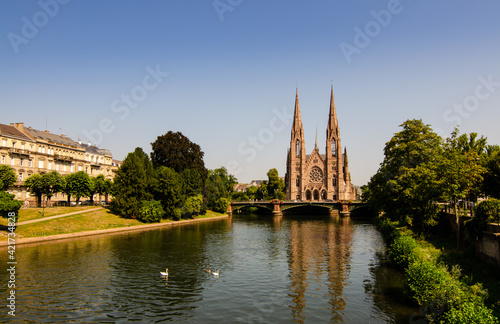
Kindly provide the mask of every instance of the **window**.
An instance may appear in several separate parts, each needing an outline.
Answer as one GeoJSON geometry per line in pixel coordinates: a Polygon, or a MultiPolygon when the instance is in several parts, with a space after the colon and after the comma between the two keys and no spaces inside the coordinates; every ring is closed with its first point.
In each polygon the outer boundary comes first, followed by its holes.
{"type": "Polygon", "coordinates": [[[12,147],[15,148],[16,144],[16,143],[14,140],[12,143],[12,147]]]}
{"type": "Polygon", "coordinates": [[[337,155],[336,154],[336,143],[335,139],[332,139],[331,145],[332,155],[333,156],[337,155]]]}
{"type": "Polygon", "coordinates": [[[11,166],[14,166],[15,164],[15,158],[11,158],[11,166]]]}
{"type": "Polygon", "coordinates": [[[23,142],[21,145],[21,149],[24,150],[25,149],[25,145],[23,142]]]}
{"type": "Polygon", "coordinates": [[[300,142],[298,139],[296,142],[296,157],[300,157],[300,142]]]}
{"type": "Polygon", "coordinates": [[[300,187],[300,181],[299,177],[297,177],[296,182],[296,186],[299,187],[300,187]]]}
{"type": "Polygon", "coordinates": [[[43,160],[39,160],[39,164],[38,167],[40,168],[44,168],[44,161],[43,160]]]}
{"type": "Polygon", "coordinates": [[[4,139],[2,139],[2,146],[5,147],[7,146],[6,140],[4,139]]]}
{"type": "Polygon", "coordinates": [[[49,160],[48,165],[48,169],[51,170],[51,164],[52,164],[49,160]]]}
{"type": "Polygon", "coordinates": [[[6,164],[6,160],[4,155],[2,155],[1,160],[1,164],[6,164]]]}
{"type": "Polygon", "coordinates": [[[19,173],[19,181],[22,182],[23,180],[23,173],[19,173]]]}
{"type": "Polygon", "coordinates": [[[20,158],[20,166],[23,166],[24,164],[24,159],[22,158],[20,158]]]}
{"type": "Polygon", "coordinates": [[[30,167],[34,167],[33,166],[31,158],[28,162],[28,166],[30,167]]]}

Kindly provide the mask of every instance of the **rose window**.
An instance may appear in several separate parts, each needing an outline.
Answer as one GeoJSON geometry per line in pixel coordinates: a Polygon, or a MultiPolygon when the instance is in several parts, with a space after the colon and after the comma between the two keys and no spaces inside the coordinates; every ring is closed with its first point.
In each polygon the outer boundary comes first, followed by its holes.
{"type": "Polygon", "coordinates": [[[315,167],[311,170],[310,175],[310,177],[311,181],[316,182],[321,182],[323,177],[323,173],[321,169],[317,167],[315,167]]]}

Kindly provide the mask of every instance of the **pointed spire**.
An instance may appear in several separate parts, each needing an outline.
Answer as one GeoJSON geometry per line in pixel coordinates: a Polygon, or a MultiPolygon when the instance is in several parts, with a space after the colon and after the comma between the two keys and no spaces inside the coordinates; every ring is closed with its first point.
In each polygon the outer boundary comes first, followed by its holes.
{"type": "Polygon", "coordinates": [[[317,124],[316,127],[316,136],[315,145],[315,149],[318,149],[318,137],[317,124]]]}
{"type": "Polygon", "coordinates": [[[296,88],[296,96],[295,103],[294,118],[292,128],[292,137],[298,130],[301,137],[302,135],[303,137],[302,130],[302,126],[300,110],[298,94],[298,88],[296,88]]]}
{"type": "Polygon", "coordinates": [[[327,132],[328,136],[330,137],[333,131],[338,137],[338,124],[336,111],[335,107],[333,89],[333,84],[331,87],[331,93],[330,108],[328,125],[327,132]]]}

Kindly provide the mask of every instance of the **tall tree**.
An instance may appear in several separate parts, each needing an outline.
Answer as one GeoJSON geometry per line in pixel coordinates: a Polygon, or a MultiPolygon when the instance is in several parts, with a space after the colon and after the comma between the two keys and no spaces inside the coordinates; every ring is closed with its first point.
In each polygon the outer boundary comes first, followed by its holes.
{"type": "MultiPolygon", "coordinates": [[[[457,229],[457,249],[460,249],[460,222],[458,212],[458,204],[460,199],[465,199],[475,188],[479,188],[482,180],[482,174],[484,170],[480,162],[480,153],[487,144],[485,142],[482,150],[475,146],[471,146],[467,140],[467,136],[460,135],[457,127],[450,136],[446,141],[443,158],[439,162],[439,169],[440,177],[443,181],[442,189],[445,196],[448,200],[452,200],[454,203],[455,216],[457,229]]],[[[476,137],[471,135],[470,138],[472,139],[476,137]]]]}
{"type": "Polygon", "coordinates": [[[202,152],[200,146],[192,142],[185,136],[182,133],[170,131],[162,136],[158,136],[155,142],[151,143],[152,147],[151,159],[154,167],[165,166],[171,168],[178,173],[182,172],[186,169],[196,169],[201,176],[204,183],[208,173],[203,160],[204,152],[202,152]]]}
{"type": "Polygon", "coordinates": [[[191,196],[195,196],[203,192],[203,180],[199,172],[195,169],[184,169],[180,175],[183,183],[183,190],[186,196],[190,197],[191,196]]]}
{"type": "Polygon", "coordinates": [[[139,215],[139,211],[142,205],[142,201],[153,200],[152,190],[153,186],[154,172],[149,156],[139,147],[127,155],[120,167],[115,173],[113,189],[114,198],[111,203],[111,209],[118,214],[127,217],[135,217],[139,215]]]}
{"type": "Polygon", "coordinates": [[[90,194],[90,199],[91,203],[94,203],[94,196],[95,194],[99,194],[100,196],[104,194],[109,190],[108,188],[109,184],[105,182],[107,181],[106,180],[102,174],[100,174],[94,177],[91,177],[92,187],[92,191],[90,194]]]}
{"type": "Polygon", "coordinates": [[[418,230],[422,230],[427,226],[435,224],[438,210],[433,201],[439,199],[439,181],[437,173],[437,164],[442,154],[442,138],[435,133],[429,125],[425,124],[420,120],[408,120],[399,126],[404,129],[394,135],[384,148],[385,157],[378,171],[371,179],[368,187],[366,201],[379,210],[383,210],[389,217],[406,221],[410,225],[415,226],[418,230]]]}
{"type": "Polygon", "coordinates": [[[15,172],[10,166],[4,165],[0,165],[0,190],[6,190],[16,182],[16,176],[15,172]]]}
{"type": "Polygon", "coordinates": [[[270,199],[284,199],[285,195],[284,191],[284,187],[285,187],[283,179],[280,178],[277,169],[274,168],[269,170],[267,174],[268,178],[267,190],[270,199]]]}
{"type": "Polygon", "coordinates": [[[485,168],[484,178],[482,187],[483,191],[486,196],[490,196],[494,198],[500,199],[500,147],[497,145],[489,145],[486,150],[487,154],[485,155],[483,164],[485,168]]]}

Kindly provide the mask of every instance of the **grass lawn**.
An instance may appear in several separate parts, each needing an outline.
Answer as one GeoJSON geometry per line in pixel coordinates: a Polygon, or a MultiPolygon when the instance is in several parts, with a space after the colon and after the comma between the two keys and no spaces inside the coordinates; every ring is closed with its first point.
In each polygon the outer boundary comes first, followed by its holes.
{"type": "MultiPolygon", "coordinates": [[[[103,208],[95,211],[84,212],[85,209],[96,208],[94,207],[56,207],[59,211],[58,214],[64,214],[76,211],[80,208],[84,211],[80,214],[19,226],[15,231],[19,238],[37,237],[80,232],[115,228],[122,227],[128,227],[138,225],[146,225],[135,219],[127,219],[111,213],[108,209],[103,208]]],[[[194,218],[206,218],[225,215],[208,210],[206,215],[201,215],[194,218]]],[[[0,241],[7,241],[7,231],[0,231],[0,241]]],[[[51,214],[45,213],[45,217],[58,215],[54,210],[51,214]]],[[[162,223],[173,222],[173,220],[162,220],[162,223]]],[[[30,214],[36,215],[36,212],[29,210],[30,214]]],[[[41,218],[39,217],[34,217],[30,219],[41,218]]],[[[19,220],[29,220],[21,218],[19,220]]],[[[20,211],[21,217],[23,216],[20,211]]]]}
{"type": "MultiPolygon", "coordinates": [[[[69,213],[91,209],[99,206],[80,206],[76,207],[51,207],[42,209],[42,208],[20,208],[17,222],[22,222],[40,218],[52,216],[69,213]]],[[[0,225],[6,225],[8,222],[7,218],[0,217],[0,225]]]]}

